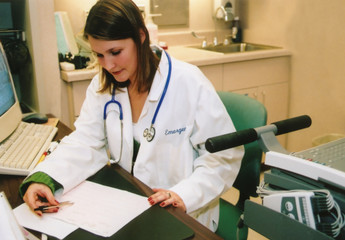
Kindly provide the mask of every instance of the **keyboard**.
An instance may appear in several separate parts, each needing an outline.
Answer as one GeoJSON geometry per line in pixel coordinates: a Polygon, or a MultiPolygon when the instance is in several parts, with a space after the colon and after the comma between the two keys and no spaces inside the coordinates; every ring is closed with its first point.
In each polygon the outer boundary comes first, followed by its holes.
{"type": "Polygon", "coordinates": [[[345,138],[344,138],[327,143],[305,150],[288,155],[286,154],[270,151],[266,153],[265,164],[274,167],[294,173],[328,184],[340,189],[345,190],[345,138]]]}
{"type": "Polygon", "coordinates": [[[292,153],[292,155],[297,157],[317,163],[337,169],[345,172],[345,138],[342,138],[337,140],[326,143],[309,149],[298,152],[292,153]]]}
{"type": "Polygon", "coordinates": [[[57,132],[57,128],[52,126],[32,123],[21,122],[14,132],[6,139],[0,144],[0,174],[16,175],[27,176],[30,172],[37,164],[44,153],[49,147],[53,138],[57,132]]]}

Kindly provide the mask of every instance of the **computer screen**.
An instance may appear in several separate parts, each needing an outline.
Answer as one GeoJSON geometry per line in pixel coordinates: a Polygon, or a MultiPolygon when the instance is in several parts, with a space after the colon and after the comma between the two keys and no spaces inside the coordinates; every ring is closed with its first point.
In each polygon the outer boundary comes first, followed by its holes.
{"type": "Polygon", "coordinates": [[[7,138],[16,128],[20,122],[22,118],[22,114],[19,102],[17,98],[12,77],[4,49],[0,40],[0,127],[0,142],[7,138]]]}

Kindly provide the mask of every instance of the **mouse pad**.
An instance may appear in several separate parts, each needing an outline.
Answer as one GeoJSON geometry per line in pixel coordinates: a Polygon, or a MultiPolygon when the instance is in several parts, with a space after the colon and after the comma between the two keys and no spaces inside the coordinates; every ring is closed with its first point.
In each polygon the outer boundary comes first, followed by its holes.
{"type": "MultiPolygon", "coordinates": [[[[112,236],[106,239],[120,239],[163,240],[178,240],[190,238],[194,236],[194,231],[179,220],[167,211],[157,205],[151,207],[130,222],[112,236]]],[[[88,180],[108,186],[128,191],[140,195],[144,195],[141,191],[110,167],[105,167],[89,179],[88,180]]],[[[98,236],[81,229],[77,229],[65,238],[66,240],[85,239],[91,240],[96,239],[105,239],[105,237],[98,236]]],[[[54,239],[56,238],[49,237],[49,239],[54,239]]]]}

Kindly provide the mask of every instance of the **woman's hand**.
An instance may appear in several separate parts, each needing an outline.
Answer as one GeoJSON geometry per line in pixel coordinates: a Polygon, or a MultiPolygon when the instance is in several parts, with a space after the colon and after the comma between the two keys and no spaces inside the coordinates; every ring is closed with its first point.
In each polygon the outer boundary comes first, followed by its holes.
{"type": "Polygon", "coordinates": [[[179,196],[179,195],[174,192],[168,190],[162,189],[155,189],[154,187],[153,191],[156,192],[148,198],[149,203],[152,205],[158,204],[158,202],[161,207],[167,207],[165,206],[173,205],[174,207],[182,209],[185,213],[186,212],[186,208],[184,203],[182,199],[179,196]]]}
{"type": "MultiPolygon", "coordinates": [[[[35,212],[35,209],[41,206],[54,206],[59,204],[56,200],[50,189],[47,185],[38,183],[32,183],[28,188],[23,198],[23,199],[26,203],[37,215],[42,216],[43,211],[37,209],[35,212]]],[[[57,212],[58,210],[58,206],[57,208],[53,208],[45,210],[44,211],[45,212],[57,212]]]]}

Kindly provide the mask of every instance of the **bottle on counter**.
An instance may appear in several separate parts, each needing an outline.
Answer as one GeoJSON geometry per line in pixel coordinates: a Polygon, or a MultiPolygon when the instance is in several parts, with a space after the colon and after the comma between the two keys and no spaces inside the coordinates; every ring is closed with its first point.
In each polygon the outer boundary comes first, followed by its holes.
{"type": "Polygon", "coordinates": [[[153,22],[152,18],[153,14],[149,14],[147,20],[146,26],[149,33],[149,37],[150,37],[151,44],[158,44],[158,26],[153,22]]]}
{"type": "Polygon", "coordinates": [[[239,17],[237,16],[236,16],[233,21],[232,26],[232,40],[234,43],[238,43],[242,42],[242,29],[240,23],[239,17]]]}

